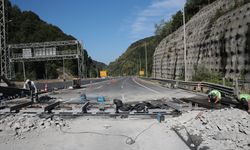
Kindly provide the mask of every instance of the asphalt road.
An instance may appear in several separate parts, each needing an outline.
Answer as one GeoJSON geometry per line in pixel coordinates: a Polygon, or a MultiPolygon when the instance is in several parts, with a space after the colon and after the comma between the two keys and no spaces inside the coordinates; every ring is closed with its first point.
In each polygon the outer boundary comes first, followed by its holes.
{"type": "Polygon", "coordinates": [[[184,90],[178,89],[171,89],[163,87],[159,84],[155,82],[147,81],[141,79],[136,77],[122,77],[120,78],[112,79],[105,81],[96,83],[92,83],[84,86],[86,87],[79,89],[72,90],[66,89],[68,90],[63,90],[58,94],[52,95],[64,101],[75,103],[80,101],[80,94],[84,93],[87,97],[87,99],[94,100],[96,100],[98,96],[104,96],[107,101],[111,101],[114,99],[119,99],[123,101],[123,102],[140,101],[153,100],[165,98],[176,98],[191,97],[196,95],[194,94],[184,90]]]}
{"type": "MultiPolygon", "coordinates": [[[[73,82],[72,80],[68,81],[62,82],[44,83],[35,82],[36,86],[38,90],[44,90],[45,86],[45,84],[47,84],[47,90],[50,91],[54,89],[55,88],[59,89],[63,89],[63,88],[72,86],[73,82]]],[[[85,85],[86,84],[99,82],[107,80],[108,79],[83,79],[81,82],[82,85],[85,85]]]]}
{"type": "MultiPolygon", "coordinates": [[[[167,119],[165,123],[158,123],[156,119],[128,118],[123,119],[119,118],[96,118],[88,116],[89,117],[81,117],[67,120],[68,126],[63,127],[62,130],[56,127],[52,127],[25,134],[25,138],[20,139],[11,137],[15,134],[0,134],[0,149],[13,149],[24,150],[28,149],[45,150],[45,149],[58,150],[64,149],[67,150],[74,149],[78,150],[82,149],[91,150],[118,150],[116,149],[125,150],[163,150],[167,149],[180,150],[184,150],[189,149],[181,139],[170,129],[166,127],[167,119]],[[134,139],[135,143],[131,145],[127,143],[128,137],[134,139]],[[4,141],[8,142],[1,142],[1,137],[4,141]]],[[[104,96],[108,102],[116,98],[120,99],[124,102],[154,100],[165,98],[169,98],[191,97],[196,95],[193,93],[179,89],[171,89],[160,86],[157,82],[146,81],[136,77],[123,77],[121,78],[112,79],[96,83],[91,83],[80,89],[68,89],[60,90],[50,93],[50,95],[59,99],[62,101],[70,103],[80,103],[80,94],[85,93],[88,99],[96,101],[98,96],[104,96]]]]}

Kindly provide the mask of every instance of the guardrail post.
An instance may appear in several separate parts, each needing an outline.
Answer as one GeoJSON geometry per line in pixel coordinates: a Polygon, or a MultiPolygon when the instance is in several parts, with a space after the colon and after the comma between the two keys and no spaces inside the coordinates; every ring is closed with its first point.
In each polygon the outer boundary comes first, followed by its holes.
{"type": "Polygon", "coordinates": [[[238,98],[239,94],[239,89],[238,78],[235,78],[235,93],[234,93],[238,98]]]}
{"type": "Polygon", "coordinates": [[[180,82],[176,81],[176,85],[175,88],[178,88],[179,87],[179,83],[180,82]]]}
{"type": "Polygon", "coordinates": [[[225,77],[223,77],[223,86],[225,86],[225,77]]]}

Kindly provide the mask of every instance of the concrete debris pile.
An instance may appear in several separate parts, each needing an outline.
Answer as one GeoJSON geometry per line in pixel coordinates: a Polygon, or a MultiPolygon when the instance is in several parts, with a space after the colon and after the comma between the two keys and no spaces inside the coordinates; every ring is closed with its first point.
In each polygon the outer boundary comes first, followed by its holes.
{"type": "Polygon", "coordinates": [[[14,114],[16,115],[11,115],[4,118],[0,120],[0,132],[13,132],[13,135],[16,136],[23,136],[25,133],[30,132],[36,130],[40,130],[52,127],[55,127],[66,126],[66,123],[62,118],[56,117],[46,119],[42,119],[37,116],[38,115],[22,114],[14,114]]]}
{"type": "Polygon", "coordinates": [[[250,115],[246,112],[241,110],[235,109],[225,109],[221,110],[218,110],[202,112],[191,112],[187,113],[182,116],[167,121],[167,125],[169,128],[173,128],[182,126],[185,132],[181,132],[183,137],[188,137],[190,135],[202,138],[200,144],[196,145],[198,149],[202,149],[206,148],[213,149],[250,149],[250,115]]]}

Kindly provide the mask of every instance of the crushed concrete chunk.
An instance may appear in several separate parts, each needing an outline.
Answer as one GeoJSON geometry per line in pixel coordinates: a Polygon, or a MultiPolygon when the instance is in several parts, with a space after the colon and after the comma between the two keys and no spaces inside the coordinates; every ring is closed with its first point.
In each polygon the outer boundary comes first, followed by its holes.
{"type": "Polygon", "coordinates": [[[62,126],[66,126],[66,122],[62,121],[64,120],[58,117],[55,117],[55,119],[41,119],[37,116],[36,115],[22,114],[16,114],[14,115],[7,116],[7,117],[0,120],[0,132],[11,132],[9,131],[16,132],[12,135],[16,136],[20,136],[18,139],[23,139],[20,137],[25,133],[30,132],[37,129],[41,129],[53,127],[56,127],[57,125],[62,126]]]}
{"type": "Polygon", "coordinates": [[[196,111],[186,113],[181,116],[177,118],[168,120],[167,125],[168,128],[174,127],[179,125],[183,125],[191,135],[200,135],[203,140],[199,146],[198,149],[206,148],[213,149],[249,149],[250,139],[250,116],[247,112],[237,109],[230,108],[232,109],[226,109],[210,111],[204,111],[202,115],[197,119],[191,119],[191,117],[195,118],[200,112],[196,111]],[[183,120],[187,120],[188,117],[188,121],[184,124],[182,124],[183,120]]]}

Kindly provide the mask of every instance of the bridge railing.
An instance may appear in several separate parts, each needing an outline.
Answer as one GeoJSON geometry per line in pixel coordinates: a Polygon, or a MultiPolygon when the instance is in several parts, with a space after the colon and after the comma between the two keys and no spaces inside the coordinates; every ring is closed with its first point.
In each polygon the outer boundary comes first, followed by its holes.
{"type": "Polygon", "coordinates": [[[250,79],[246,80],[239,80],[239,84],[240,86],[245,88],[249,90],[250,92],[250,79]]]}
{"type": "Polygon", "coordinates": [[[188,90],[194,90],[206,93],[210,90],[214,89],[218,90],[224,95],[226,95],[230,97],[235,97],[237,94],[237,89],[235,88],[222,85],[205,82],[198,82],[188,81],[174,80],[158,78],[144,78],[142,79],[147,79],[159,81],[169,87],[178,88],[188,90]]]}

